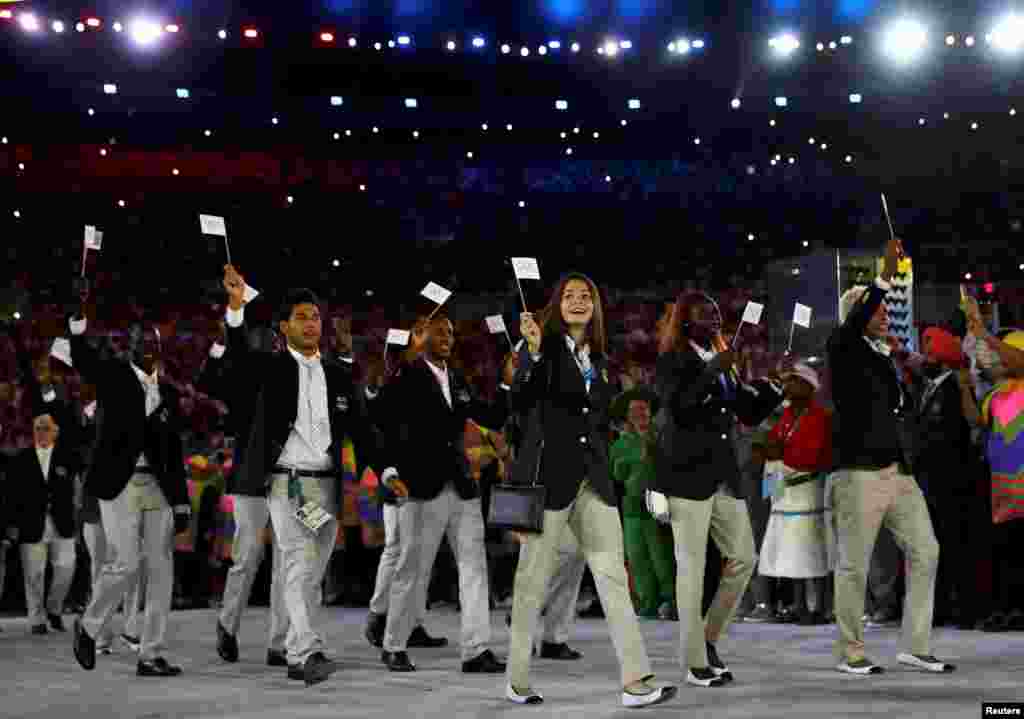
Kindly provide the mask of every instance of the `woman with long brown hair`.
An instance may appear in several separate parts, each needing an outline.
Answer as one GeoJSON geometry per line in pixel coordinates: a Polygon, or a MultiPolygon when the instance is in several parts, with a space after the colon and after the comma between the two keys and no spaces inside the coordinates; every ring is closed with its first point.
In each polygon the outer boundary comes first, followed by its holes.
{"type": "Polygon", "coordinates": [[[755,565],[755,547],[748,510],[743,495],[732,434],[737,416],[745,425],[758,425],[782,400],[781,389],[764,380],[747,385],[738,377],[736,353],[726,345],[721,335],[722,319],[716,303],[704,293],[683,292],[677,300],[660,337],[660,353],[656,370],[656,390],[662,404],[656,420],[657,438],[652,447],[656,470],[648,506],[672,523],[677,567],[676,596],[680,625],[681,658],[687,683],[710,688],[731,680],[733,676],[719,658],[715,644],[727,628],[746,589],[755,565]],[[700,614],[709,534],[726,560],[718,590],[704,622],[700,614]]]}
{"type": "Polygon", "coordinates": [[[654,677],[631,601],[624,563],[623,537],[608,465],[607,443],[610,405],[615,391],[608,381],[604,316],[599,291],[591,279],[574,272],[561,278],[550,300],[537,319],[524,312],[520,328],[525,341],[512,391],[511,408],[525,419],[524,434],[518,466],[538,469],[547,494],[542,534],[527,536],[515,580],[506,699],[519,704],[540,704],[543,696],[531,689],[528,679],[531,649],[539,611],[554,566],[563,532],[568,529],[576,536],[593,574],[622,671],[622,705],[629,707],[651,706],[675,696],[675,687],[654,687],[650,682],[654,677]]]}

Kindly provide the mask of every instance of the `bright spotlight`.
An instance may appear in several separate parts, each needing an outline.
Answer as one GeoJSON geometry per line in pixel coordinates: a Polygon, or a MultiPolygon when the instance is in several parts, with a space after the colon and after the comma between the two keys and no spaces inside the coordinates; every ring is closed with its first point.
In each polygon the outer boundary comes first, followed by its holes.
{"type": "Polygon", "coordinates": [[[641,106],[640,100],[635,98],[628,100],[628,108],[631,110],[639,110],[641,106]]]}
{"type": "Polygon", "coordinates": [[[395,41],[393,40],[389,40],[388,43],[388,47],[391,49],[395,48],[395,41]]]}
{"type": "Polygon", "coordinates": [[[12,19],[13,15],[12,11],[7,9],[2,9],[4,10],[0,10],[0,19],[8,19],[6,20],[12,19]]]}
{"type": "Polygon", "coordinates": [[[228,34],[226,30],[222,29],[218,31],[218,38],[222,40],[225,40],[228,36],[228,34]]]}
{"type": "Polygon", "coordinates": [[[358,42],[356,38],[351,36],[348,40],[348,45],[350,48],[354,48],[357,46],[358,42]]]}
{"type": "Polygon", "coordinates": [[[561,49],[561,45],[560,41],[554,40],[548,42],[548,47],[553,50],[561,49]]]}
{"type": "Polygon", "coordinates": [[[772,38],[768,43],[778,55],[785,57],[789,56],[800,47],[800,43],[797,37],[790,33],[785,33],[772,38]]]}
{"type": "Polygon", "coordinates": [[[99,19],[94,17],[91,17],[86,20],[86,25],[89,27],[96,28],[100,27],[101,23],[99,19]]]}
{"type": "Polygon", "coordinates": [[[965,40],[965,44],[969,47],[973,47],[975,40],[973,36],[968,36],[965,40]]]}
{"type": "Polygon", "coordinates": [[[411,109],[416,109],[418,106],[418,100],[415,98],[406,98],[404,102],[406,108],[411,109]]]}
{"type": "Polygon", "coordinates": [[[165,30],[169,33],[174,34],[178,33],[180,30],[180,26],[172,23],[165,26],[165,30]]]}
{"type": "Polygon", "coordinates": [[[121,22],[117,21],[115,22],[114,22],[112,26],[113,30],[117,33],[121,33],[122,32],[124,28],[121,22]]]}
{"type": "Polygon", "coordinates": [[[85,24],[81,22],[77,22],[75,26],[76,31],[80,33],[84,32],[86,28],[85,24]]]}
{"type": "Polygon", "coordinates": [[[455,51],[457,46],[455,42],[455,41],[450,40],[446,43],[446,47],[448,51],[455,51]]]}
{"type": "Polygon", "coordinates": [[[557,110],[561,110],[563,111],[568,110],[568,102],[564,100],[556,100],[555,106],[557,110]]]}
{"type": "Polygon", "coordinates": [[[176,88],[176,96],[180,99],[190,99],[190,91],[185,88],[176,88]]]}
{"type": "Polygon", "coordinates": [[[400,35],[397,39],[399,45],[404,47],[411,45],[411,37],[407,35],[400,35]]]}
{"type": "Polygon", "coordinates": [[[624,50],[632,49],[632,42],[628,40],[624,40],[619,42],[619,47],[624,50]]]}
{"type": "Polygon", "coordinates": [[[788,98],[784,96],[779,96],[774,99],[776,107],[784,108],[788,106],[788,98]]]}
{"type": "Polygon", "coordinates": [[[730,105],[732,109],[739,109],[741,106],[741,101],[739,98],[735,98],[731,101],[730,105]]]}
{"type": "Polygon", "coordinates": [[[947,46],[951,46],[955,45],[956,41],[956,37],[953,35],[947,35],[945,39],[945,42],[947,46]]]}
{"type": "Polygon", "coordinates": [[[542,56],[546,55],[548,51],[547,47],[543,45],[541,45],[538,49],[538,54],[542,56]]]}
{"type": "Polygon", "coordinates": [[[251,39],[255,39],[259,37],[259,31],[254,28],[246,28],[243,33],[244,37],[251,39]]]}
{"type": "Polygon", "coordinates": [[[608,56],[613,57],[617,55],[619,51],[619,44],[614,41],[608,41],[603,45],[604,54],[608,56]]]}
{"type": "Polygon", "coordinates": [[[485,42],[484,38],[480,37],[475,37],[472,42],[473,48],[481,48],[485,46],[485,42]]]}
{"type": "Polygon", "coordinates": [[[581,48],[579,43],[574,42],[571,46],[571,50],[574,54],[579,52],[581,48]]]}
{"type": "Polygon", "coordinates": [[[858,93],[851,93],[849,96],[849,101],[854,104],[858,104],[862,102],[862,95],[858,93]]]}
{"type": "Polygon", "coordinates": [[[999,50],[1006,53],[1017,53],[1024,44],[1024,17],[1016,14],[1010,14],[1001,19],[992,30],[991,37],[991,44],[999,50]]]}
{"type": "Polygon", "coordinates": [[[111,95],[117,94],[117,86],[114,84],[103,84],[103,90],[104,94],[111,95]]]}
{"type": "Polygon", "coordinates": [[[37,32],[40,28],[40,24],[37,16],[31,13],[21,13],[18,19],[22,29],[28,32],[37,32]]]}
{"type": "Polygon", "coordinates": [[[158,39],[162,32],[162,28],[157,24],[147,20],[140,19],[133,22],[131,26],[131,34],[134,41],[138,44],[144,46],[152,45],[158,39]]]}
{"type": "Polygon", "coordinates": [[[893,60],[899,63],[905,63],[913,61],[921,55],[927,46],[927,29],[920,23],[911,19],[901,19],[892,23],[886,31],[883,40],[883,48],[886,54],[893,60]]]}
{"type": "Polygon", "coordinates": [[[331,106],[335,107],[339,107],[343,105],[343,98],[340,96],[331,96],[330,101],[331,106]]]}
{"type": "Polygon", "coordinates": [[[528,57],[530,53],[530,52],[529,48],[525,47],[522,47],[520,51],[520,55],[523,57],[528,57]]]}
{"type": "Polygon", "coordinates": [[[52,28],[54,32],[59,34],[65,32],[65,24],[61,21],[54,21],[52,24],[52,28]]]}
{"type": "Polygon", "coordinates": [[[702,39],[697,39],[692,42],[692,47],[695,49],[702,49],[705,47],[705,43],[702,39]]]}
{"type": "Polygon", "coordinates": [[[844,45],[848,45],[852,44],[853,40],[851,36],[842,36],[840,39],[840,43],[844,45]]]}
{"type": "Polygon", "coordinates": [[[682,38],[677,40],[669,45],[669,50],[676,54],[686,54],[691,50],[692,44],[687,38],[682,38]]]}
{"type": "Polygon", "coordinates": [[[335,38],[333,34],[329,32],[324,32],[320,34],[320,38],[321,42],[328,44],[333,43],[335,38]]]}

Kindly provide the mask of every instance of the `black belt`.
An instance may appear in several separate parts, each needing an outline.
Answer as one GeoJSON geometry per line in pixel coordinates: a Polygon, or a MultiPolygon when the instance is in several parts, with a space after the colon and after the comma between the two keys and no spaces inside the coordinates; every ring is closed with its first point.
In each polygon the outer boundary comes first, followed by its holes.
{"type": "Polygon", "coordinates": [[[291,478],[298,478],[300,477],[322,479],[333,479],[337,477],[337,472],[334,470],[305,470],[275,466],[271,473],[277,475],[285,475],[291,478]]]}

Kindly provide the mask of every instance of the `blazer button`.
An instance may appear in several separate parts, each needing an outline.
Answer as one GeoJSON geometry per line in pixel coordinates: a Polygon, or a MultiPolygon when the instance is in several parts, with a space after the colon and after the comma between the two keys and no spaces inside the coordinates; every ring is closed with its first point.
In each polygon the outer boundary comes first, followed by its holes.
{"type": "Polygon", "coordinates": [[[580,437],[580,442],[581,444],[585,444],[587,443],[587,439],[584,435],[584,437],[580,437]]]}
{"type": "Polygon", "coordinates": [[[727,440],[728,438],[729,437],[725,434],[722,434],[721,437],[722,440],[727,440]]]}

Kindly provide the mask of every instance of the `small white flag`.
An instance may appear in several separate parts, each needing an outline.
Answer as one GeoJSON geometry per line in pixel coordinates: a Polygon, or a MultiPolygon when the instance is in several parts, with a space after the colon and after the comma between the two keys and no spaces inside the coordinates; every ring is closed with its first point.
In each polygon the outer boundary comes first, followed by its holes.
{"type": "Polygon", "coordinates": [[[247,284],[245,284],[243,295],[243,304],[247,304],[254,299],[260,294],[257,290],[251,287],[247,284]]]}
{"type": "Polygon", "coordinates": [[[96,226],[85,226],[85,248],[96,251],[100,251],[102,243],[102,232],[97,231],[96,226]]]}
{"type": "Polygon", "coordinates": [[[408,345],[410,337],[410,331],[395,329],[389,329],[386,342],[388,344],[392,344],[404,346],[408,345]]]}
{"type": "Polygon", "coordinates": [[[512,264],[515,275],[518,279],[541,280],[538,264],[536,258],[511,258],[512,264]]]}
{"type": "Polygon", "coordinates": [[[72,367],[71,348],[70,341],[65,338],[56,338],[51,346],[50,355],[59,360],[69,367],[72,367]]]}
{"type": "Polygon", "coordinates": [[[224,218],[222,217],[206,215],[200,215],[200,220],[202,233],[209,235],[227,236],[226,225],[224,218]]]}
{"type": "Polygon", "coordinates": [[[55,401],[57,396],[55,390],[50,389],[45,393],[43,394],[43,398],[44,402],[49,403],[55,401]]]}
{"type": "Polygon", "coordinates": [[[452,293],[448,290],[433,282],[429,282],[425,288],[421,291],[421,295],[433,301],[435,304],[442,305],[449,299],[452,293]]]}
{"type": "Polygon", "coordinates": [[[94,417],[97,407],[97,402],[98,401],[94,400],[84,407],[83,412],[87,418],[91,419],[94,417]]]}
{"type": "Polygon", "coordinates": [[[495,334],[503,333],[507,331],[502,315],[492,316],[486,317],[486,323],[490,333],[495,334]]]}
{"type": "Polygon", "coordinates": [[[797,302],[794,310],[793,323],[806,328],[811,328],[812,308],[797,302]]]}
{"type": "Polygon", "coordinates": [[[742,321],[745,323],[755,325],[759,324],[764,307],[763,305],[756,303],[752,301],[748,301],[743,316],[742,321]]]}

